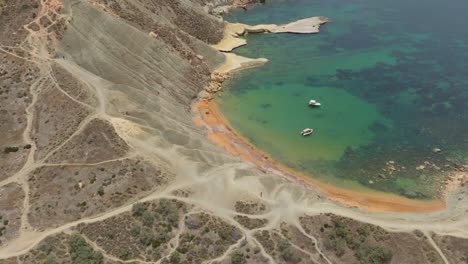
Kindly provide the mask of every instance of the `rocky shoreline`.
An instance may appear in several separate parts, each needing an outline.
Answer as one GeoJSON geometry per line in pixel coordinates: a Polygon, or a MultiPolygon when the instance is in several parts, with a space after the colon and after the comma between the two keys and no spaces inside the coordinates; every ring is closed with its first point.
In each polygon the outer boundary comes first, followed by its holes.
{"type": "Polygon", "coordinates": [[[346,205],[376,212],[400,212],[425,213],[444,209],[444,202],[440,200],[426,201],[417,201],[391,194],[369,190],[361,192],[335,187],[315,180],[275,161],[265,153],[258,149],[231,128],[228,122],[219,111],[217,104],[211,101],[222,88],[222,84],[235,72],[247,68],[260,66],[267,62],[267,59],[248,59],[229,52],[247,42],[239,37],[249,32],[254,33],[295,33],[310,34],[319,32],[320,25],[327,22],[329,18],[321,17],[313,17],[304,19],[284,25],[260,25],[252,26],[238,23],[234,24],[228,23],[225,30],[225,35],[221,42],[211,46],[223,52],[226,61],[212,72],[210,84],[198,95],[198,100],[193,104],[194,122],[199,126],[207,130],[209,139],[233,155],[240,157],[243,161],[254,164],[263,171],[283,176],[290,181],[308,188],[318,188],[322,190],[327,198],[346,205]]]}

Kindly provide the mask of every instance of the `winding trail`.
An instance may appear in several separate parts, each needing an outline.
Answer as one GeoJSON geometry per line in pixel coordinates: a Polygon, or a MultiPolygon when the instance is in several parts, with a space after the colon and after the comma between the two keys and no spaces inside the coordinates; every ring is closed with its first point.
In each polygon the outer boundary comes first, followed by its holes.
{"type": "MultiPolygon", "coordinates": [[[[82,131],[91,120],[98,118],[109,121],[116,127],[120,125],[114,116],[108,115],[106,107],[109,99],[103,87],[94,87],[99,102],[97,108],[89,105],[66,93],[53,77],[49,63],[56,62],[71,69],[78,66],[61,59],[54,60],[48,50],[50,32],[41,27],[38,31],[31,31],[28,24],[24,26],[30,32],[20,47],[30,55],[31,59],[21,57],[1,46],[0,51],[34,63],[40,69],[40,76],[29,89],[33,99],[26,109],[27,124],[23,134],[23,139],[31,148],[24,166],[11,177],[0,182],[0,187],[13,182],[20,184],[25,195],[21,217],[21,226],[17,237],[0,246],[0,259],[19,256],[28,252],[46,238],[63,232],[70,233],[73,228],[80,224],[96,223],[130,211],[134,203],[154,201],[160,199],[173,199],[196,206],[196,208],[220,218],[239,229],[245,236],[232,245],[221,255],[204,263],[212,263],[223,260],[245,240],[259,247],[262,255],[271,263],[275,263],[274,259],[255,238],[254,233],[260,230],[276,230],[280,223],[287,223],[297,228],[305,236],[313,242],[318,253],[328,264],[332,263],[319,246],[318,240],[303,229],[298,220],[302,215],[318,215],[322,213],[332,213],[379,226],[391,232],[408,232],[418,229],[423,231],[446,264],[448,260],[429,234],[450,235],[468,239],[468,205],[463,205],[463,200],[455,212],[450,208],[437,212],[420,215],[397,213],[372,213],[354,208],[344,206],[332,201],[324,199],[319,192],[305,191],[303,187],[276,178],[275,172],[269,174],[237,177],[233,171],[255,167],[238,161],[198,172],[195,168],[199,163],[186,157],[181,157],[176,161],[172,161],[174,166],[181,168],[175,180],[162,190],[157,190],[137,201],[49,229],[39,230],[32,228],[28,220],[30,209],[30,188],[27,176],[37,168],[47,166],[93,166],[140,156],[149,160],[156,160],[154,156],[164,159],[171,160],[172,155],[180,154],[181,149],[188,149],[183,146],[162,149],[155,146],[147,146],[146,150],[135,147],[128,155],[114,159],[93,163],[47,163],[47,159],[82,131]],[[32,138],[34,111],[40,89],[46,84],[50,84],[72,101],[84,106],[92,111],[73,134],[39,160],[35,160],[37,146],[32,138]],[[232,207],[233,196],[238,198],[246,196],[269,206],[268,212],[258,215],[238,213],[232,207]],[[266,227],[249,230],[241,225],[233,218],[238,214],[254,218],[264,218],[269,221],[266,227]],[[172,194],[175,190],[196,189],[202,190],[191,197],[180,197],[172,194]],[[154,155],[148,155],[148,149],[153,151],[154,155]],[[262,185],[261,180],[270,182],[262,185]]],[[[37,22],[45,16],[56,24],[59,19],[70,19],[71,15],[58,14],[55,10],[58,1],[41,0],[41,11],[33,22],[37,22]],[[50,15],[56,14],[55,21],[50,15]]],[[[136,262],[141,263],[150,263],[140,260],[123,261],[107,253],[94,242],[86,238],[87,242],[110,260],[126,263],[136,262]]],[[[170,253],[176,249],[179,242],[179,236],[185,227],[182,219],[179,225],[180,231],[172,241],[175,245],[170,253]]],[[[217,153],[210,148],[199,150],[214,155],[226,156],[227,152],[217,153]]],[[[138,141],[125,134],[119,134],[127,142],[134,143],[138,141]]],[[[312,257],[311,254],[294,245],[299,250],[312,257]]],[[[180,124],[188,129],[193,128],[186,124],[180,124]]],[[[140,125],[126,120],[136,127],[140,125]]]]}

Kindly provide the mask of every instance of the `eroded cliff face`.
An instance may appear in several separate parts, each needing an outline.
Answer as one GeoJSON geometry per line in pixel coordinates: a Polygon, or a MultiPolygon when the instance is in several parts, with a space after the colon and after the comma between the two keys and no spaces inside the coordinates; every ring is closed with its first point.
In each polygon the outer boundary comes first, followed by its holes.
{"type": "Polygon", "coordinates": [[[206,83],[212,68],[223,61],[223,56],[211,48],[206,44],[218,42],[222,38],[224,23],[206,14],[200,3],[187,1],[160,1],[156,3],[149,1],[104,0],[87,2],[69,2],[63,11],[73,13],[73,18],[60,46],[60,50],[68,54],[78,63],[82,63],[81,67],[93,73],[99,68],[99,75],[106,79],[116,80],[120,84],[126,84],[138,86],[147,85],[154,85],[153,89],[158,92],[175,94],[179,101],[187,104],[192,98],[206,83]],[[124,79],[134,79],[128,77],[129,68],[134,71],[138,69],[141,74],[153,79],[147,80],[144,84],[130,83],[124,79]],[[111,56],[116,63],[106,63],[105,58],[111,56]],[[127,69],[117,66],[120,64],[126,65],[127,69]],[[151,69],[147,62],[154,62],[151,69]]]}
{"type": "Polygon", "coordinates": [[[9,243],[10,247],[1,249],[8,254],[28,247],[27,237],[40,235],[39,230],[58,230],[75,221],[127,206],[142,198],[158,194],[176,181],[181,170],[193,170],[194,174],[199,168],[220,165],[234,157],[212,155],[217,148],[204,140],[204,133],[192,124],[190,104],[209,82],[212,70],[224,61],[224,56],[208,45],[217,42],[223,37],[224,22],[207,13],[206,1],[63,0],[23,1],[1,0],[0,31],[0,81],[2,97],[1,115],[2,125],[1,147],[6,151],[1,157],[0,194],[7,203],[0,204],[0,213],[3,223],[0,240],[2,244],[9,243]]]}

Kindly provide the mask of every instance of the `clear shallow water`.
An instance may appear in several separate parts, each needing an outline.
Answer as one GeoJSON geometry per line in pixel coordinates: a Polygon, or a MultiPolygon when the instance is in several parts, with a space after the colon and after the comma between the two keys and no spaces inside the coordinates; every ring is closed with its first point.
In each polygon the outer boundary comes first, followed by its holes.
{"type": "Polygon", "coordinates": [[[255,145],[282,163],[328,183],[353,188],[365,187],[399,194],[412,198],[427,199],[435,196],[445,175],[454,169],[453,163],[466,164],[468,148],[468,33],[468,1],[456,0],[448,2],[429,0],[397,0],[393,1],[373,0],[294,0],[286,1],[274,0],[265,5],[257,6],[246,12],[242,11],[234,12],[225,17],[227,21],[251,24],[286,23],[310,16],[327,16],[333,21],[323,26],[319,34],[309,35],[282,34],[272,35],[247,35],[248,45],[235,50],[237,54],[248,57],[266,57],[271,61],[262,67],[244,72],[229,81],[223,94],[217,101],[221,110],[233,127],[255,145]],[[307,108],[307,101],[312,98],[320,101],[323,107],[315,109],[307,108]],[[314,134],[306,138],[300,137],[299,132],[306,127],[314,128],[314,134]],[[444,150],[437,154],[431,152],[435,146],[444,150]],[[424,171],[415,169],[426,162],[424,171]]]}

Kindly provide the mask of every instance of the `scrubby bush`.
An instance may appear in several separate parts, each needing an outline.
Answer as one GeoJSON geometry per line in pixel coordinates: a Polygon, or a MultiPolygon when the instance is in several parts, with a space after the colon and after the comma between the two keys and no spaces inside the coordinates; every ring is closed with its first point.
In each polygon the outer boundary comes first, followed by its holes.
{"type": "Polygon", "coordinates": [[[121,259],[126,260],[130,257],[130,253],[128,249],[126,248],[121,248],[117,254],[117,256],[121,259]]]}
{"type": "Polygon", "coordinates": [[[142,203],[135,203],[132,207],[132,215],[135,216],[142,216],[143,214],[146,210],[146,206],[142,203]]]}
{"type": "Polygon", "coordinates": [[[340,219],[336,219],[334,222],[335,226],[335,234],[337,237],[346,239],[346,238],[348,235],[348,230],[344,222],[340,219]]]}
{"type": "Polygon", "coordinates": [[[151,244],[153,248],[157,248],[161,245],[161,241],[157,239],[154,239],[151,244]]]}
{"type": "Polygon", "coordinates": [[[362,225],[357,228],[357,233],[358,231],[359,235],[366,237],[368,236],[369,232],[369,227],[365,224],[362,225]]]}
{"type": "Polygon", "coordinates": [[[280,252],[281,257],[287,262],[292,263],[298,263],[301,261],[301,257],[297,254],[291,245],[287,240],[283,239],[278,243],[278,248],[280,252]]]}
{"type": "Polygon", "coordinates": [[[335,254],[339,257],[343,256],[345,254],[346,246],[346,241],[340,238],[336,240],[335,239],[334,244],[335,254]]]}
{"type": "Polygon", "coordinates": [[[148,246],[151,245],[154,239],[154,237],[153,233],[150,229],[146,228],[144,228],[140,234],[140,243],[144,245],[144,246],[148,246]]]}
{"type": "Polygon", "coordinates": [[[379,246],[367,246],[362,248],[356,252],[356,256],[360,264],[383,264],[390,263],[391,259],[392,259],[393,253],[389,249],[379,246]]]}
{"type": "Polygon", "coordinates": [[[146,211],[144,211],[141,217],[141,219],[144,225],[147,226],[152,226],[154,222],[154,217],[150,212],[146,211]]]}
{"type": "Polygon", "coordinates": [[[168,222],[174,227],[177,227],[178,225],[179,220],[179,216],[177,211],[173,211],[169,212],[169,213],[167,217],[168,222]]]}
{"type": "Polygon", "coordinates": [[[97,193],[99,196],[103,196],[104,194],[104,187],[102,186],[100,186],[97,191],[97,193]]]}
{"type": "Polygon", "coordinates": [[[96,175],[93,175],[90,179],[90,184],[93,184],[96,180],[96,175]]]}
{"type": "Polygon", "coordinates": [[[139,235],[141,231],[141,230],[140,226],[135,226],[130,230],[130,234],[135,237],[139,235]]]}
{"type": "Polygon", "coordinates": [[[17,147],[7,147],[4,149],[4,153],[13,153],[18,151],[20,149],[17,147]]]}
{"type": "Polygon", "coordinates": [[[89,245],[87,243],[84,238],[77,234],[72,234],[68,241],[69,247],[69,253],[71,257],[73,264],[99,264],[103,263],[103,255],[99,252],[95,252],[93,248],[89,245]]]}
{"type": "Polygon", "coordinates": [[[176,251],[174,252],[173,252],[169,259],[170,263],[175,264],[181,263],[180,262],[180,254],[176,251]]]}
{"type": "Polygon", "coordinates": [[[241,252],[237,251],[233,253],[231,257],[231,264],[243,264],[247,263],[247,261],[245,257],[241,252]]]}
{"type": "Polygon", "coordinates": [[[57,263],[55,259],[52,255],[49,255],[45,258],[44,263],[45,264],[55,264],[57,263]]]}

